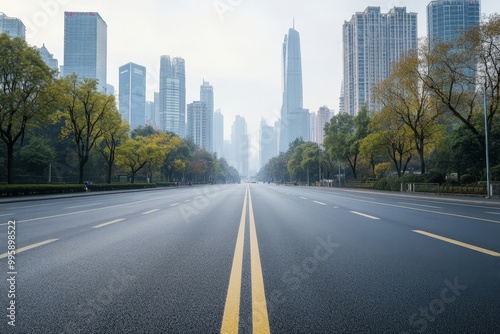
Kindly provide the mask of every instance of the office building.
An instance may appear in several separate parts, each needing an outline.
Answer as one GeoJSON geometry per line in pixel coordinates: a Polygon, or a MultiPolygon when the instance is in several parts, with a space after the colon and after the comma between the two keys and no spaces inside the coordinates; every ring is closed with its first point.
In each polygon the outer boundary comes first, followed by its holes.
{"type": "Polygon", "coordinates": [[[480,21],[480,0],[436,0],[430,2],[427,6],[427,34],[430,42],[449,42],[458,37],[467,29],[479,25],[480,21]]]}
{"type": "Polygon", "coordinates": [[[309,113],[303,109],[303,97],[302,74],[301,59],[300,38],[299,33],[293,28],[289,29],[288,33],[285,37],[282,47],[282,87],[283,87],[279,143],[279,152],[286,152],[289,147],[289,143],[293,141],[297,138],[309,139],[309,113]]]}
{"type": "Polygon", "coordinates": [[[213,146],[214,152],[220,158],[225,156],[224,151],[224,117],[220,109],[214,112],[213,121],[214,119],[213,134],[213,146]]]}
{"type": "Polygon", "coordinates": [[[81,78],[98,79],[98,85],[104,93],[107,89],[107,25],[98,13],[94,12],[64,12],[64,76],[75,74],[81,78]]]}
{"type": "Polygon", "coordinates": [[[133,63],[129,63],[119,67],[119,94],[118,98],[119,104],[119,110],[123,120],[128,122],[132,131],[140,126],[145,126],[146,122],[146,67],[133,63]]]}
{"type": "Polygon", "coordinates": [[[417,28],[417,13],[406,12],[406,7],[394,7],[387,13],[380,13],[380,7],[369,7],[363,12],[358,12],[353,15],[350,21],[346,21],[343,26],[343,67],[344,67],[342,108],[344,112],[354,115],[364,106],[371,110],[379,109],[373,100],[371,94],[373,86],[390,75],[392,64],[410,51],[417,48],[418,33],[417,28]]]}
{"type": "Polygon", "coordinates": [[[198,145],[201,148],[207,150],[208,142],[209,138],[207,129],[206,125],[207,121],[208,110],[206,104],[200,101],[195,101],[187,105],[187,130],[186,137],[192,139],[194,143],[198,145]]]}
{"type": "Polygon", "coordinates": [[[184,59],[178,57],[170,58],[170,56],[165,55],[160,58],[159,108],[159,125],[161,130],[172,132],[181,137],[186,137],[186,96],[185,73],[185,63],[184,59]]]}
{"type": "Polygon", "coordinates": [[[246,120],[242,117],[236,114],[235,120],[232,126],[231,142],[234,155],[234,164],[232,164],[238,171],[241,177],[249,177],[249,168],[250,146],[250,138],[248,134],[248,130],[246,120]]]}
{"type": "Polygon", "coordinates": [[[17,18],[9,17],[1,11],[0,13],[0,34],[4,33],[12,38],[19,37],[25,40],[26,38],[26,28],[22,21],[17,18]]]}
{"type": "Polygon", "coordinates": [[[39,49],[40,55],[42,59],[50,68],[54,70],[59,71],[59,69],[58,60],[53,57],[53,53],[52,55],[45,46],[45,44],[43,44],[43,46],[39,49]]]}
{"type": "Polygon", "coordinates": [[[264,166],[268,163],[270,159],[278,155],[278,145],[277,143],[278,139],[276,130],[274,126],[267,124],[266,119],[261,119],[259,134],[259,155],[260,167],[264,166]]]}
{"type": "Polygon", "coordinates": [[[214,131],[214,99],[213,86],[208,82],[204,81],[200,87],[200,101],[205,104],[206,107],[205,124],[202,125],[205,127],[204,131],[207,135],[207,143],[205,149],[209,152],[214,153],[213,147],[214,131]]]}

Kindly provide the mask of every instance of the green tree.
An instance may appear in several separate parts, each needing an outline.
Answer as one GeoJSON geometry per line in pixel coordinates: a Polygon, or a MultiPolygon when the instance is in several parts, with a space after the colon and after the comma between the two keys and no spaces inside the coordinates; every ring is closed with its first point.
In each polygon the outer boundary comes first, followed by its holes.
{"type": "Polygon", "coordinates": [[[45,175],[48,169],[50,164],[55,160],[56,154],[54,150],[47,144],[47,140],[42,137],[34,136],[36,137],[31,137],[28,144],[23,146],[20,150],[20,157],[22,161],[22,170],[31,175],[45,175]]]}
{"type": "Polygon", "coordinates": [[[84,177],[84,168],[89,159],[91,150],[106,132],[106,127],[103,123],[110,117],[117,112],[116,103],[114,96],[101,93],[98,89],[97,81],[93,79],[79,79],[75,74],[59,80],[62,88],[63,100],[63,107],[58,117],[63,117],[65,121],[65,125],[62,130],[62,137],[70,136],[76,145],[79,162],[79,183],[83,183],[84,177]]]}
{"type": "Polygon", "coordinates": [[[139,136],[134,139],[128,139],[123,142],[118,148],[116,158],[116,164],[118,168],[122,170],[127,172],[130,176],[132,184],[133,182],[134,184],[136,175],[150,160],[147,144],[143,139],[143,137],[139,136]]]}
{"type": "Polygon", "coordinates": [[[0,134],[0,138],[6,146],[7,152],[7,181],[10,185],[14,179],[14,148],[19,139],[23,138],[27,128],[31,126],[42,126],[46,124],[50,114],[56,106],[58,97],[53,84],[55,72],[50,69],[41,58],[37,49],[29,46],[25,41],[19,38],[12,39],[5,34],[0,34],[0,134]]]}

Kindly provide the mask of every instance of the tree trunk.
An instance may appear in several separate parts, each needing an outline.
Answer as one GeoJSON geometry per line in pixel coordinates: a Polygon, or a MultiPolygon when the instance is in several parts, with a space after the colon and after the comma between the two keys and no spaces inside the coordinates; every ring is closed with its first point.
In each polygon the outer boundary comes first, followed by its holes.
{"type": "Polygon", "coordinates": [[[7,148],[7,183],[9,184],[13,184],[14,174],[14,163],[13,165],[14,157],[14,144],[12,143],[8,143],[7,148]]]}

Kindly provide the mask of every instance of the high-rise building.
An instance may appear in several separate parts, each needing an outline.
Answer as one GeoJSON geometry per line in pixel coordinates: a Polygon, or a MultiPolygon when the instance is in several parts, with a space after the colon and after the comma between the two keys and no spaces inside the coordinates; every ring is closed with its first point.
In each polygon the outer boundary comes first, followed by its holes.
{"type": "Polygon", "coordinates": [[[214,137],[213,141],[213,145],[214,153],[216,153],[219,158],[225,156],[224,151],[224,117],[220,109],[218,109],[218,110],[214,112],[213,121],[214,119],[213,133],[214,137]]]}
{"type": "Polygon", "coordinates": [[[231,142],[234,153],[234,166],[242,177],[249,177],[249,168],[250,146],[250,139],[248,133],[246,119],[238,115],[236,115],[235,120],[232,126],[231,142]]]}
{"type": "Polygon", "coordinates": [[[130,129],[133,130],[140,126],[145,126],[146,122],[146,67],[133,63],[129,63],[119,67],[119,110],[122,117],[130,125],[130,129]]]}
{"type": "Polygon", "coordinates": [[[75,74],[81,78],[97,79],[99,88],[105,92],[107,88],[107,25],[97,12],[65,12],[64,27],[64,76],[75,74]]]}
{"type": "Polygon", "coordinates": [[[324,128],[326,124],[330,122],[330,121],[333,116],[333,112],[326,106],[321,106],[317,112],[314,118],[314,125],[312,128],[314,129],[313,134],[311,140],[312,141],[321,145],[323,144],[324,140],[325,133],[324,128]]]}
{"type": "Polygon", "coordinates": [[[3,12],[0,12],[0,34],[5,33],[12,38],[19,37],[25,40],[26,38],[26,27],[20,19],[6,16],[3,12]]]}
{"type": "Polygon", "coordinates": [[[198,145],[201,148],[207,150],[208,142],[208,136],[206,124],[207,114],[208,114],[207,107],[205,103],[200,101],[195,101],[187,105],[187,130],[186,137],[192,139],[194,143],[198,145]]]}
{"type": "Polygon", "coordinates": [[[467,29],[471,27],[478,26],[480,22],[480,0],[433,0],[427,6],[427,34],[430,42],[449,42],[458,37],[467,29]]]}
{"type": "Polygon", "coordinates": [[[59,69],[58,60],[53,57],[53,53],[52,55],[45,46],[45,44],[43,44],[43,46],[39,49],[40,55],[42,59],[50,68],[55,70],[58,71],[59,69]]]}
{"type": "Polygon", "coordinates": [[[309,139],[309,113],[303,109],[303,97],[302,74],[301,59],[300,38],[299,33],[293,28],[289,29],[288,33],[285,37],[282,47],[282,76],[283,97],[281,112],[280,134],[279,143],[279,150],[282,152],[288,151],[289,143],[297,138],[301,137],[305,140],[309,139]]]}
{"type": "Polygon", "coordinates": [[[261,121],[259,135],[259,143],[260,167],[262,167],[269,162],[270,159],[278,155],[277,136],[276,130],[275,130],[274,126],[267,124],[266,120],[262,119],[261,121]]]}
{"type": "Polygon", "coordinates": [[[213,153],[214,149],[213,150],[214,128],[214,101],[213,86],[207,82],[203,80],[203,84],[200,87],[200,101],[205,104],[207,109],[204,127],[206,128],[205,131],[207,134],[207,147],[203,147],[209,152],[213,153]]]}
{"type": "Polygon", "coordinates": [[[387,13],[380,13],[380,7],[367,7],[364,12],[358,12],[353,15],[350,21],[343,23],[343,63],[344,68],[343,87],[343,111],[355,116],[362,107],[367,107],[370,111],[377,108],[371,96],[371,91],[374,85],[389,76],[391,71],[391,65],[411,50],[415,50],[417,46],[418,35],[417,28],[417,13],[406,12],[406,7],[394,7],[387,13]]]}
{"type": "Polygon", "coordinates": [[[183,58],[175,57],[171,60],[170,56],[165,55],[160,58],[159,111],[159,125],[161,130],[173,132],[181,137],[186,137],[186,96],[185,73],[185,62],[183,58]]]}

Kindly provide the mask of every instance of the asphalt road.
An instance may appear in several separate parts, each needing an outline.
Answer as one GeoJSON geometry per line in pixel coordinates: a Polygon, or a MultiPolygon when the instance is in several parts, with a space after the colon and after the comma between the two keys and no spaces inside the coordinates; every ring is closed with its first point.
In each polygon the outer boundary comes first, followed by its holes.
{"type": "Polygon", "coordinates": [[[241,184],[105,194],[91,193],[76,197],[51,196],[15,202],[0,199],[0,307],[3,311],[0,333],[328,333],[500,333],[500,202],[400,195],[318,188],[277,186],[273,184],[241,184]],[[9,244],[16,257],[8,257],[9,244]]]}

